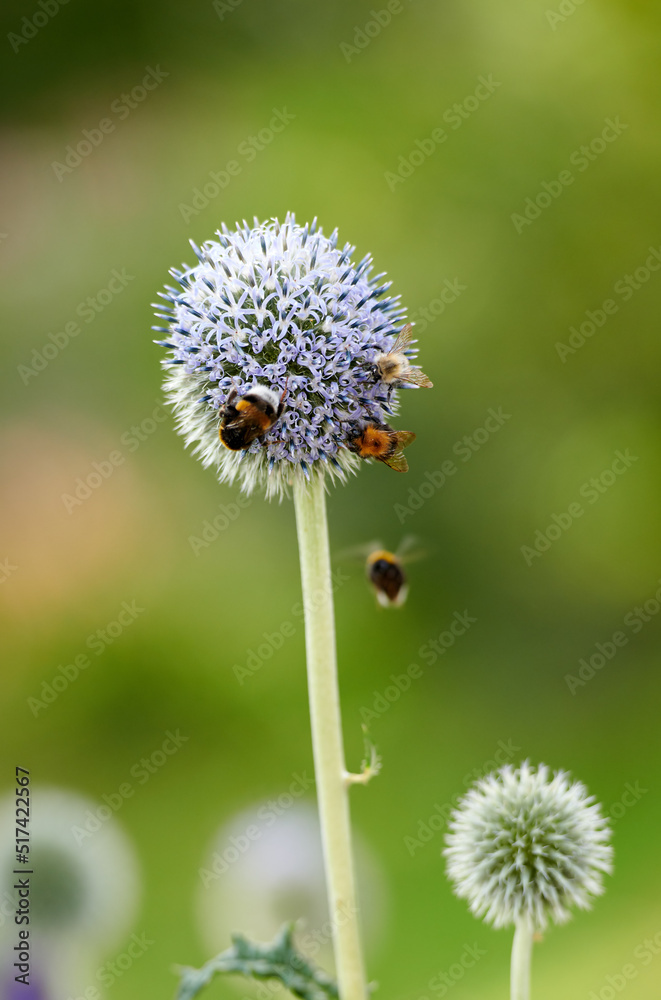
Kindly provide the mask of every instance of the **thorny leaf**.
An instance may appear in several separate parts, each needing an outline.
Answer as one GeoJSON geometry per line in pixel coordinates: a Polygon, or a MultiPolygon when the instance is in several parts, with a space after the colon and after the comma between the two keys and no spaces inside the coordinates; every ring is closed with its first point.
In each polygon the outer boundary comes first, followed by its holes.
{"type": "Polygon", "coordinates": [[[270,944],[253,943],[241,935],[233,935],[233,946],[210,960],[201,969],[183,968],[176,1000],[191,1000],[206,987],[217,974],[241,974],[259,979],[277,978],[292,993],[303,1000],[336,1000],[338,992],[335,982],[322,970],[309,963],[296,949],[293,942],[294,924],[285,924],[270,944]]]}

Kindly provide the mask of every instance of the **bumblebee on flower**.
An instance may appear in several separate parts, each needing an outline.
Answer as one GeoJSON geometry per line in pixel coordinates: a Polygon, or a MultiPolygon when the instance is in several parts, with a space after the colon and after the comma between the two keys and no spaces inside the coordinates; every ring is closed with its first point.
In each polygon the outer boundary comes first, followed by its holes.
{"type": "Polygon", "coordinates": [[[154,328],[167,335],[159,344],[167,348],[165,389],[176,413],[178,429],[206,466],[216,466],[220,481],[239,481],[247,493],[262,485],[268,496],[283,495],[294,481],[326,474],[342,481],[359,467],[361,458],[372,457],[402,472],[408,467],[401,451],[416,435],[392,428],[389,421],[397,412],[397,390],[406,385],[431,385],[412,363],[415,353],[398,298],[385,295],[391,284],[373,275],[370,255],[356,265],[351,259],[352,245],[337,249],[337,230],[327,238],[315,224],[299,226],[291,214],[281,224],[276,219],[217,232],[217,238],[195,248],[199,263],[171,271],[180,288],[166,287],[158,313],[168,325],[154,328]],[[399,379],[391,378],[383,361],[397,351],[399,379]]]}

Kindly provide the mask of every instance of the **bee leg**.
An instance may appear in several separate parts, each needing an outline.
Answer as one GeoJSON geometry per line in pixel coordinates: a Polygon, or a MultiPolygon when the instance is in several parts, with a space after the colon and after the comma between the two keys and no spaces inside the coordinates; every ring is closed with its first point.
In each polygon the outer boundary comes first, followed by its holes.
{"type": "Polygon", "coordinates": [[[235,384],[232,378],[232,388],[229,392],[224,405],[223,403],[223,409],[231,405],[238,394],[238,391],[235,384]]]}
{"type": "Polygon", "coordinates": [[[287,394],[288,388],[289,377],[287,377],[284,389],[282,394],[280,398],[280,401],[277,412],[276,420],[280,418],[285,408],[285,399],[287,394]]]}

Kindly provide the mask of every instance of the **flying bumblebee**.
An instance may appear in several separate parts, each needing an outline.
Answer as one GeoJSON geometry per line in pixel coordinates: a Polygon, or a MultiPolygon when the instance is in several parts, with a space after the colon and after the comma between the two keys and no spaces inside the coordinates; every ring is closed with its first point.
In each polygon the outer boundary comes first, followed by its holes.
{"type": "Polygon", "coordinates": [[[422,558],[428,553],[418,546],[418,540],[415,536],[409,535],[402,540],[395,553],[388,551],[377,541],[372,542],[363,551],[367,552],[365,567],[367,577],[373,588],[378,602],[383,608],[401,607],[406,600],[408,593],[408,579],[403,565],[422,558]]]}
{"type": "Polygon", "coordinates": [[[382,462],[395,471],[402,472],[407,472],[409,467],[403,451],[416,437],[415,433],[407,431],[396,431],[387,424],[367,421],[354,421],[346,445],[348,449],[357,454],[363,459],[372,458],[382,462]]]}
{"type": "Polygon", "coordinates": [[[433,383],[429,380],[428,376],[417,367],[412,367],[405,351],[412,341],[413,329],[412,324],[408,324],[400,332],[390,352],[377,354],[374,360],[374,365],[377,381],[382,381],[392,388],[419,387],[433,387],[433,383]]]}
{"type": "Polygon", "coordinates": [[[395,554],[383,549],[377,549],[368,555],[366,562],[366,571],[368,579],[374,590],[379,604],[384,607],[401,607],[405,601],[408,593],[407,577],[401,562],[395,554]]]}
{"type": "Polygon", "coordinates": [[[281,417],[285,408],[287,386],[280,397],[272,390],[257,383],[240,397],[235,386],[229,393],[226,402],[222,408],[219,432],[221,443],[230,450],[237,451],[247,449],[253,441],[265,435],[281,417]]]}
{"type": "Polygon", "coordinates": [[[425,550],[419,547],[418,539],[414,536],[409,535],[402,540],[395,553],[385,549],[381,540],[376,540],[345,550],[337,555],[341,559],[360,559],[364,564],[366,577],[374,592],[379,605],[386,608],[402,607],[408,595],[408,580],[404,565],[422,558],[427,554],[425,550]]]}

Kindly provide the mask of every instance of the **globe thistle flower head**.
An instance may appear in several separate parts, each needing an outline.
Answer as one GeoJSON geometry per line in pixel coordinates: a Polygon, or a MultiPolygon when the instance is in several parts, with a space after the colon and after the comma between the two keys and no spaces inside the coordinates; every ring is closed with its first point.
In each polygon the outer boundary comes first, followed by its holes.
{"type": "MultiPolygon", "coordinates": [[[[86,825],[99,807],[96,803],[66,789],[36,786],[32,788],[33,802],[31,809],[31,866],[40,873],[31,888],[31,922],[36,932],[75,940],[80,951],[84,945],[113,944],[120,940],[136,911],[140,889],[138,863],[132,844],[115,819],[104,821],[103,826],[92,834],[86,825]]],[[[7,794],[0,801],[0,894],[11,892],[16,864],[8,833],[15,828],[15,796],[7,794]]]]}
{"type": "MultiPolygon", "coordinates": [[[[132,844],[113,816],[99,820],[99,804],[67,789],[32,785],[30,808],[30,864],[22,870],[29,879],[30,897],[30,950],[32,954],[29,989],[20,986],[16,994],[5,990],[5,981],[15,982],[16,936],[0,934],[0,998],[15,1000],[21,995],[40,1000],[82,996],[98,970],[100,954],[112,954],[122,941],[135,916],[140,894],[140,878],[137,858],[132,844]]],[[[14,833],[16,826],[16,799],[13,791],[0,798],[0,898],[16,909],[19,904],[14,833]]]]}
{"type": "MultiPolygon", "coordinates": [[[[176,414],[177,428],[205,466],[214,466],[221,481],[239,480],[246,493],[262,485],[268,496],[283,495],[294,480],[324,474],[343,481],[361,462],[347,447],[358,424],[386,425],[397,407],[397,390],[380,379],[374,360],[391,349],[404,323],[399,298],[387,296],[382,274],[373,276],[370,255],[355,264],[352,245],[337,247],[337,230],[327,237],[315,224],[300,226],[289,213],[282,224],[276,219],[222,230],[199,248],[192,244],[199,262],[171,272],[180,287],[166,287],[158,314],[168,325],[153,327],[166,337],[156,342],[167,348],[165,390],[176,414]],[[282,413],[244,449],[230,450],[219,439],[219,426],[231,393],[230,404],[256,388],[265,393],[270,407],[282,400],[282,413]]],[[[412,359],[416,352],[413,346],[406,353],[412,359]]]]}
{"type": "Polygon", "coordinates": [[[518,769],[507,766],[477,782],[461,800],[449,824],[450,833],[446,837],[447,874],[457,896],[467,899],[472,912],[498,928],[525,920],[534,930],[542,930],[551,918],[556,924],[569,920],[571,906],[589,909],[592,897],[603,893],[602,875],[611,871],[612,849],[608,843],[611,832],[599,806],[581,783],[572,781],[567,773],[560,771],[552,775],[544,764],[534,767],[525,761],[518,769]]]}

